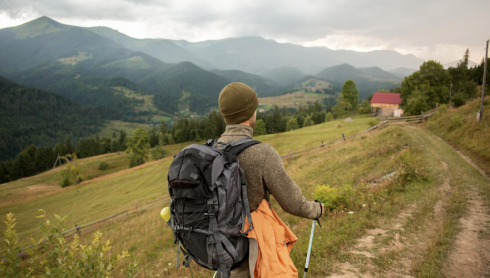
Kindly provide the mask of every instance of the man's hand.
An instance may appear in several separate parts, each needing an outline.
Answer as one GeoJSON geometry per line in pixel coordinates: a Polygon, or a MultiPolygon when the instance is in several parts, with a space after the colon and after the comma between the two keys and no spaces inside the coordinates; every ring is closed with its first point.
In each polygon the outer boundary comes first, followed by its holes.
{"type": "Polygon", "coordinates": [[[322,215],[322,217],[325,211],[324,205],[325,204],[321,203],[322,215]]]}

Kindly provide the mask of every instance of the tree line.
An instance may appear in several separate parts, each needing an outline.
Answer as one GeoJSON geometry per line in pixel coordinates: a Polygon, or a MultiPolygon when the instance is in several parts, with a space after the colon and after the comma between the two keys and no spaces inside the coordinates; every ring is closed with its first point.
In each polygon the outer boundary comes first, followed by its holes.
{"type": "MultiPolygon", "coordinates": [[[[401,104],[406,115],[420,115],[421,112],[435,108],[437,103],[442,104],[451,104],[457,107],[464,105],[468,99],[477,98],[481,92],[477,88],[482,85],[484,66],[484,59],[479,65],[469,68],[469,50],[466,50],[460,62],[454,67],[444,68],[441,63],[431,60],[423,63],[417,71],[405,78],[400,87],[395,90],[401,94],[402,102],[401,104]]],[[[490,80],[489,72],[487,68],[487,85],[490,80]]]]}
{"type": "MultiPolygon", "coordinates": [[[[144,163],[148,158],[148,153],[150,148],[154,149],[152,157],[165,157],[165,152],[155,147],[162,147],[166,145],[191,141],[200,141],[213,138],[218,138],[225,131],[226,125],[221,114],[214,110],[204,120],[195,119],[179,118],[169,129],[164,122],[148,131],[141,128],[135,130],[134,136],[129,137],[122,129],[117,135],[114,131],[112,137],[100,137],[96,135],[81,139],[74,146],[70,138],[63,141],[60,139],[53,147],[30,145],[17,154],[14,160],[0,161],[0,183],[3,183],[34,175],[53,168],[58,156],[62,157],[74,154],[79,158],[84,158],[113,152],[128,151],[130,158],[130,167],[144,163]]],[[[333,118],[332,113],[325,110],[318,101],[295,109],[275,106],[267,111],[257,113],[257,118],[254,135],[260,135],[284,132],[325,122],[333,118]]],[[[67,159],[61,159],[62,163],[66,163],[67,159]]]]}

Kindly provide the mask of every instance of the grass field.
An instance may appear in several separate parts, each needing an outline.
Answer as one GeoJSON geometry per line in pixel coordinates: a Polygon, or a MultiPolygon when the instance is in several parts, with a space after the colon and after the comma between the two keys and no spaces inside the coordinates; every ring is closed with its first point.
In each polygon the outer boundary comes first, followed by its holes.
{"type": "MultiPolygon", "coordinates": [[[[439,140],[428,131],[422,128],[393,126],[383,130],[360,136],[351,141],[293,158],[284,161],[286,170],[302,189],[304,195],[311,201],[319,184],[338,188],[346,184],[353,187],[355,193],[341,206],[322,219],[323,229],[317,226],[308,277],[323,277],[336,273],[348,273],[355,277],[395,277],[405,275],[420,277],[443,277],[448,267],[447,258],[460,227],[458,221],[466,209],[468,191],[472,188],[483,194],[488,189],[488,181],[468,164],[443,141],[439,140]],[[408,178],[382,179],[388,174],[399,171],[408,178]]],[[[33,177],[2,185],[0,199],[12,202],[0,206],[0,214],[15,213],[22,244],[28,244],[28,238],[37,237],[35,216],[40,208],[51,214],[68,215],[68,229],[75,224],[81,225],[133,206],[135,200],[141,203],[155,199],[167,193],[166,176],[171,157],[130,169],[124,169],[86,181],[79,185],[57,190],[48,194],[25,198],[9,199],[12,194],[23,194],[32,186],[45,184],[55,185],[59,179],[58,169],[33,177]]],[[[189,269],[175,269],[175,247],[171,230],[163,223],[158,214],[162,207],[157,207],[100,228],[105,238],[114,240],[114,253],[126,249],[140,261],[140,277],[190,277],[189,269]]],[[[325,142],[360,132],[368,128],[369,117],[357,117],[351,124],[338,120],[281,134],[260,136],[256,138],[275,147],[281,155],[320,145],[322,140],[325,142]]],[[[306,220],[284,213],[273,199],[272,206],[299,239],[290,255],[299,271],[304,265],[312,220],[306,220]]],[[[199,269],[192,263],[194,277],[212,277],[212,272],[199,269]]],[[[170,154],[174,154],[188,143],[166,146],[170,154]]],[[[96,162],[105,159],[118,159],[117,154],[91,158],[96,162]]]]}
{"type": "Polygon", "coordinates": [[[299,105],[307,106],[309,103],[319,101],[321,104],[323,99],[331,96],[325,94],[321,94],[312,92],[306,92],[303,90],[292,93],[289,93],[284,95],[272,97],[265,97],[259,98],[259,103],[261,107],[267,110],[275,105],[281,107],[299,107],[299,105]]]}
{"type": "Polygon", "coordinates": [[[147,131],[151,129],[151,128],[149,124],[143,124],[130,122],[126,122],[115,120],[111,121],[107,121],[105,125],[104,125],[99,133],[98,133],[101,138],[104,137],[109,137],[111,138],[114,132],[118,135],[121,130],[124,130],[128,136],[132,136],[135,129],[139,127],[143,127],[147,131]]]}

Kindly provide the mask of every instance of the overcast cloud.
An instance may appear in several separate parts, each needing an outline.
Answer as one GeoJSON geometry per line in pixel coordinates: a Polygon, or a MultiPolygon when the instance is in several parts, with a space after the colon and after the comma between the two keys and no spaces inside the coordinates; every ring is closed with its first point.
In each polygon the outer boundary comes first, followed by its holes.
{"type": "Polygon", "coordinates": [[[367,51],[379,49],[392,49],[404,54],[411,53],[425,60],[432,59],[447,63],[461,58],[466,48],[470,49],[470,59],[477,62],[481,61],[486,40],[490,37],[490,0],[445,1],[415,0],[408,1],[386,0],[309,0],[295,1],[287,0],[214,1],[192,0],[84,0],[0,0],[0,28],[15,26],[44,15],[65,24],[81,26],[106,26],[136,38],[161,38],[197,41],[245,36],[260,36],[282,42],[288,42],[308,46],[324,46],[334,49],[348,49],[360,51],[367,51]]]}

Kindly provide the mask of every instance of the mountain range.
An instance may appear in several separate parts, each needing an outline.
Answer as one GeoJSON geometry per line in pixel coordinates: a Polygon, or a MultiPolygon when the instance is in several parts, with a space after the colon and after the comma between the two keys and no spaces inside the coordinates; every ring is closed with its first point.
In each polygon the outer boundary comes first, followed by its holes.
{"type": "Polygon", "coordinates": [[[347,78],[357,81],[362,98],[377,90],[390,88],[400,83],[403,75],[419,65],[423,61],[411,55],[402,55],[393,51],[360,52],[328,49],[323,47],[305,47],[288,43],[280,43],[258,37],[248,37],[199,42],[175,41],[163,39],[136,39],[106,27],[93,27],[89,28],[66,25],[44,16],[16,27],[0,29],[0,75],[17,83],[58,93],[86,106],[104,105],[113,108],[129,120],[143,115],[135,114],[136,101],[118,92],[114,87],[123,87],[143,95],[153,95],[154,104],[162,111],[173,114],[184,107],[193,112],[204,113],[217,106],[217,97],[221,89],[227,84],[234,81],[247,83],[256,90],[259,96],[282,95],[304,76],[313,75],[320,79],[341,85],[347,78]],[[398,67],[391,73],[385,70],[398,67]]]}

